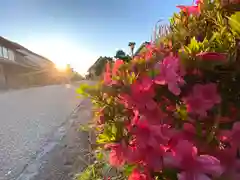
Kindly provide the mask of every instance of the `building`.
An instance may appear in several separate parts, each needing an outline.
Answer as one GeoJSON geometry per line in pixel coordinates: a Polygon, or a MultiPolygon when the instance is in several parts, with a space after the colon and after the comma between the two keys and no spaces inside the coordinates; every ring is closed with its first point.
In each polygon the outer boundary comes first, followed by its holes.
{"type": "Polygon", "coordinates": [[[88,77],[90,78],[98,76],[101,76],[102,74],[105,70],[105,65],[109,62],[113,62],[113,58],[109,57],[104,56],[106,57],[104,57],[100,56],[95,62],[88,70],[88,77]]]}
{"type": "Polygon", "coordinates": [[[53,79],[56,79],[53,75],[57,73],[54,63],[44,57],[41,56],[16,43],[6,39],[0,36],[0,90],[5,89],[20,88],[32,86],[37,85],[43,85],[51,83],[53,79]]]}

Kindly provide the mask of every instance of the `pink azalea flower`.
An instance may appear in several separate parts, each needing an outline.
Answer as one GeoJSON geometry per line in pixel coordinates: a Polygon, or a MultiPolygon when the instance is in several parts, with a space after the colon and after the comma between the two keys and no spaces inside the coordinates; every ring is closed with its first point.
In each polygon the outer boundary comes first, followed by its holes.
{"type": "Polygon", "coordinates": [[[104,177],[104,180],[111,180],[111,177],[104,177]]]}
{"type": "Polygon", "coordinates": [[[128,180],[152,180],[152,179],[149,174],[149,173],[145,171],[146,172],[141,172],[140,170],[136,169],[135,168],[129,177],[128,180]]]}
{"type": "MultiPolygon", "coordinates": [[[[126,94],[120,95],[120,96],[122,103],[124,103],[127,108],[136,109],[137,109],[140,111],[145,111],[148,109],[150,110],[156,108],[157,106],[156,102],[153,99],[154,95],[155,97],[155,92],[153,88],[151,87],[147,87],[146,88],[142,82],[137,81],[133,83],[130,88],[130,94],[126,94]]],[[[151,86],[151,84],[149,85],[150,86],[151,86]]],[[[146,85],[148,86],[148,84],[146,85]]]]}
{"type": "Polygon", "coordinates": [[[203,4],[203,0],[196,0],[195,3],[197,5],[203,4]]]}
{"type": "Polygon", "coordinates": [[[119,71],[119,68],[124,64],[123,60],[119,59],[117,59],[114,64],[112,71],[112,75],[115,76],[116,76],[119,71]]]}
{"type": "Polygon", "coordinates": [[[164,146],[160,145],[156,147],[147,146],[144,148],[140,148],[138,144],[137,145],[136,140],[134,140],[134,145],[130,146],[132,147],[128,149],[127,158],[128,163],[135,164],[144,165],[142,166],[146,167],[151,170],[156,171],[161,171],[163,166],[163,160],[162,158],[166,150],[166,149],[164,146]]]}
{"type": "Polygon", "coordinates": [[[221,102],[221,98],[217,92],[217,85],[213,83],[207,83],[209,84],[201,85],[203,84],[198,84],[194,85],[192,93],[188,96],[189,97],[184,98],[184,100],[186,104],[188,112],[198,114],[201,116],[206,116],[207,114],[207,110],[210,110],[215,104],[219,104],[221,102]]]}
{"type": "Polygon", "coordinates": [[[187,111],[190,113],[197,114],[203,117],[205,117],[207,114],[207,110],[211,109],[209,108],[212,108],[205,104],[205,103],[203,99],[201,99],[201,97],[191,94],[188,97],[184,98],[185,104],[186,102],[187,111]]]}
{"type": "Polygon", "coordinates": [[[107,61],[106,68],[103,79],[104,79],[104,84],[109,85],[118,83],[116,82],[113,80],[112,81],[112,76],[116,76],[117,74],[118,72],[119,74],[119,69],[124,62],[122,60],[118,59],[117,59],[114,64],[113,67],[112,71],[111,69],[109,61],[108,63],[107,61]]]}
{"type": "Polygon", "coordinates": [[[105,122],[104,116],[102,115],[100,115],[97,120],[97,124],[99,125],[103,125],[105,122]]]}
{"type": "Polygon", "coordinates": [[[143,156],[143,152],[139,150],[139,149],[136,145],[136,139],[132,139],[134,140],[130,140],[128,147],[128,149],[126,153],[126,156],[127,162],[132,164],[141,162],[143,156]]]}
{"type": "Polygon", "coordinates": [[[136,137],[136,142],[137,146],[141,149],[145,149],[147,145],[148,146],[155,147],[159,147],[159,144],[167,144],[169,137],[166,135],[169,128],[167,127],[169,126],[159,125],[155,125],[149,124],[147,120],[143,120],[139,121],[134,130],[133,133],[136,137]]]}
{"type": "Polygon", "coordinates": [[[183,78],[181,76],[181,70],[178,58],[172,56],[168,56],[159,64],[160,68],[160,74],[156,77],[155,78],[155,83],[161,85],[168,85],[168,87],[169,91],[176,95],[178,95],[182,92],[181,91],[179,87],[180,86],[185,83],[184,82],[183,78]]]}
{"type": "Polygon", "coordinates": [[[109,144],[105,145],[105,148],[109,148],[111,149],[109,155],[109,161],[110,165],[114,166],[115,167],[120,167],[124,165],[126,161],[125,157],[126,149],[126,145],[123,143],[111,143],[113,144],[109,144]]]}
{"type": "Polygon", "coordinates": [[[219,104],[221,102],[221,98],[217,91],[217,85],[214,83],[209,83],[204,85],[198,84],[196,84],[193,88],[193,92],[195,95],[199,95],[200,96],[204,99],[205,103],[209,104],[210,107],[214,106],[215,104],[219,104]]]}
{"type": "Polygon", "coordinates": [[[203,77],[203,73],[198,69],[191,69],[190,71],[189,69],[187,73],[190,75],[199,76],[199,77],[203,77]]]}
{"type": "Polygon", "coordinates": [[[145,91],[150,90],[151,86],[152,88],[153,83],[153,79],[148,76],[145,76],[141,77],[141,90],[145,91]]]}
{"type": "Polygon", "coordinates": [[[224,179],[233,180],[239,180],[240,176],[240,162],[236,157],[237,151],[239,150],[235,147],[229,147],[225,148],[220,148],[218,149],[214,152],[213,153],[221,162],[222,167],[223,165],[224,171],[224,172],[222,176],[224,179]]]}
{"type": "Polygon", "coordinates": [[[131,132],[134,136],[134,147],[135,147],[129,154],[131,161],[136,163],[137,162],[142,164],[150,169],[158,171],[161,170],[162,166],[162,158],[161,158],[166,151],[167,148],[163,145],[169,141],[169,138],[167,136],[168,127],[160,125],[151,125],[145,120],[141,120],[133,127],[131,132]]]}
{"type": "Polygon", "coordinates": [[[235,122],[233,125],[231,133],[230,138],[232,145],[239,146],[240,144],[239,140],[240,134],[240,122],[235,122]]]}
{"type": "Polygon", "coordinates": [[[154,105],[150,106],[150,104],[148,104],[146,105],[147,109],[141,111],[142,116],[146,118],[150,124],[157,125],[158,125],[162,122],[168,118],[166,117],[168,117],[166,113],[164,113],[161,109],[154,105]]]}
{"type": "Polygon", "coordinates": [[[189,15],[192,15],[190,14],[195,15],[199,15],[200,14],[200,10],[199,6],[195,6],[195,5],[192,6],[188,6],[178,5],[177,8],[181,9],[181,10],[189,15]]]}
{"type": "Polygon", "coordinates": [[[169,146],[171,147],[175,147],[178,143],[180,141],[183,139],[188,140],[192,142],[195,142],[196,136],[196,129],[192,124],[188,123],[184,123],[183,125],[183,129],[179,130],[176,130],[172,131],[173,133],[171,136],[171,140],[169,142],[169,146]]]}
{"type": "Polygon", "coordinates": [[[104,114],[104,108],[102,108],[96,113],[98,114],[97,119],[97,124],[99,125],[103,125],[105,123],[104,114]]]}
{"type": "Polygon", "coordinates": [[[219,61],[223,62],[227,60],[227,54],[225,53],[209,52],[201,52],[203,53],[199,53],[195,56],[197,57],[201,59],[201,60],[208,61],[219,61]]]}
{"type": "Polygon", "coordinates": [[[163,167],[163,159],[164,155],[166,152],[167,148],[162,145],[161,146],[160,144],[158,148],[154,148],[148,147],[149,148],[145,150],[145,158],[144,156],[142,163],[143,161],[143,166],[144,164],[147,168],[156,172],[158,171],[162,171],[163,167]],[[150,153],[149,154],[149,155],[146,154],[150,153]]]}
{"type": "Polygon", "coordinates": [[[175,166],[183,170],[182,171],[182,172],[178,174],[178,179],[181,180],[210,180],[210,178],[206,175],[210,175],[214,177],[219,177],[223,172],[223,168],[220,164],[220,161],[216,158],[212,156],[208,155],[202,155],[198,156],[197,148],[192,145],[189,141],[183,140],[177,144],[177,145],[175,149],[176,156],[174,157],[175,159],[175,166]]]}
{"type": "Polygon", "coordinates": [[[200,8],[200,6],[203,2],[203,0],[196,0],[195,3],[196,5],[189,6],[185,6],[181,5],[177,6],[177,8],[181,9],[181,10],[189,15],[199,15],[201,13],[200,8]]]}
{"type": "Polygon", "coordinates": [[[158,51],[157,50],[156,46],[152,43],[147,43],[145,46],[147,50],[145,53],[145,59],[147,60],[151,59],[154,53],[158,51]]]}
{"type": "Polygon", "coordinates": [[[139,121],[139,111],[137,110],[133,110],[134,116],[132,120],[132,125],[134,125],[138,123],[139,121]]]}
{"type": "Polygon", "coordinates": [[[182,172],[178,174],[178,180],[213,180],[210,178],[205,174],[200,174],[190,175],[185,172],[182,172]]]}
{"type": "Polygon", "coordinates": [[[211,105],[218,104],[221,102],[221,98],[217,92],[217,85],[214,83],[210,83],[206,84],[203,85],[201,84],[196,84],[193,88],[193,93],[196,95],[198,95],[202,97],[205,101],[211,105]]]}
{"type": "Polygon", "coordinates": [[[111,75],[111,70],[109,62],[106,64],[106,69],[104,75],[104,83],[107,85],[111,83],[112,82],[111,75]]]}

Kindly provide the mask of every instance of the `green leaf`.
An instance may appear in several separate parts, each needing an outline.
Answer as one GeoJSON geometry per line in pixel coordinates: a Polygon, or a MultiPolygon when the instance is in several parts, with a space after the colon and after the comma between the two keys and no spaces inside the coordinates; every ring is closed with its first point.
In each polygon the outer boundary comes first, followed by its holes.
{"type": "Polygon", "coordinates": [[[184,46],[184,50],[186,50],[184,52],[188,53],[186,54],[191,54],[192,52],[191,48],[187,47],[189,46],[184,46]]]}
{"type": "Polygon", "coordinates": [[[178,107],[177,105],[177,109],[176,107],[178,114],[182,120],[186,120],[187,118],[187,111],[185,106],[181,105],[179,105],[178,107]]]}
{"type": "Polygon", "coordinates": [[[113,142],[117,140],[116,139],[118,131],[116,124],[107,124],[109,125],[105,125],[104,130],[104,132],[103,133],[98,135],[97,140],[96,142],[100,144],[113,142]]]}
{"type": "Polygon", "coordinates": [[[214,40],[215,42],[215,40],[219,35],[219,33],[217,32],[213,32],[213,34],[210,40],[209,39],[209,43],[212,43],[214,40]]]}
{"type": "Polygon", "coordinates": [[[223,27],[220,32],[221,35],[223,35],[227,29],[227,27],[223,27]]]}
{"type": "Polygon", "coordinates": [[[102,161],[104,159],[104,155],[102,151],[98,151],[97,153],[96,151],[96,157],[98,161],[102,161]]]}
{"type": "Polygon", "coordinates": [[[124,169],[123,171],[126,176],[129,176],[136,167],[136,165],[126,165],[125,164],[124,169]]]}
{"type": "Polygon", "coordinates": [[[191,52],[194,53],[198,53],[200,48],[199,45],[199,44],[194,36],[191,40],[189,45],[188,46],[189,49],[191,49],[191,52]]]}
{"type": "Polygon", "coordinates": [[[86,168],[81,174],[77,175],[77,180],[91,180],[92,179],[91,175],[92,176],[93,167],[91,166],[90,166],[86,168]]]}
{"type": "Polygon", "coordinates": [[[221,12],[217,12],[217,18],[218,22],[222,23],[223,19],[220,13],[221,12]]]}
{"type": "Polygon", "coordinates": [[[229,18],[229,23],[232,29],[240,35],[240,12],[237,12],[230,17],[229,18]]]}
{"type": "Polygon", "coordinates": [[[202,126],[199,121],[196,121],[196,130],[198,137],[202,137],[202,126]]]}
{"type": "Polygon", "coordinates": [[[132,72],[128,74],[129,76],[129,83],[131,84],[135,81],[136,77],[136,74],[133,72],[132,72]]]}
{"type": "Polygon", "coordinates": [[[178,178],[177,177],[178,171],[175,169],[164,169],[163,171],[163,175],[164,179],[166,179],[177,180],[178,178]]]}
{"type": "Polygon", "coordinates": [[[118,130],[115,123],[114,125],[113,123],[111,131],[112,135],[116,136],[114,135],[116,135],[118,130]]]}
{"type": "Polygon", "coordinates": [[[110,139],[108,135],[104,134],[99,134],[96,141],[98,144],[101,144],[110,142],[110,139]]]}
{"type": "Polygon", "coordinates": [[[88,132],[88,130],[89,132],[91,128],[90,128],[88,124],[86,125],[81,124],[79,128],[79,130],[88,132]]]}
{"type": "Polygon", "coordinates": [[[112,168],[109,164],[105,164],[102,169],[102,173],[105,174],[107,174],[112,168]]]}
{"type": "Polygon", "coordinates": [[[87,96],[88,95],[87,90],[88,90],[92,87],[87,84],[81,84],[79,88],[76,89],[76,93],[77,93],[83,96],[87,96]]]}
{"type": "Polygon", "coordinates": [[[107,104],[111,104],[112,100],[112,98],[110,97],[106,99],[107,104]]]}

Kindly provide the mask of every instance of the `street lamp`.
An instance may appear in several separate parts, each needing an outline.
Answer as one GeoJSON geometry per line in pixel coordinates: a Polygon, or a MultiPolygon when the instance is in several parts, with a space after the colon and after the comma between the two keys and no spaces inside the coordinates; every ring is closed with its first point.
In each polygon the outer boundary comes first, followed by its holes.
{"type": "Polygon", "coordinates": [[[129,42],[128,46],[129,46],[131,50],[132,60],[134,55],[135,54],[133,54],[135,46],[136,43],[134,42],[129,42]]]}

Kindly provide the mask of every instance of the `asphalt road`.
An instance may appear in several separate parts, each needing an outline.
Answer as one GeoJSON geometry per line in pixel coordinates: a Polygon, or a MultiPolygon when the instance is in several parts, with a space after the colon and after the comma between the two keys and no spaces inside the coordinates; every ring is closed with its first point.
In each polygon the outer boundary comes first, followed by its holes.
{"type": "Polygon", "coordinates": [[[77,96],[75,92],[76,87],[64,85],[56,85],[52,86],[48,86],[8,92],[0,93],[0,167],[0,180],[13,180],[22,172],[24,168],[38,152],[44,144],[47,138],[51,136],[53,132],[61,126],[66,120],[73,110],[81,100],[77,96]]]}

